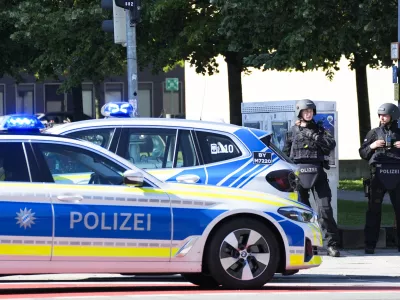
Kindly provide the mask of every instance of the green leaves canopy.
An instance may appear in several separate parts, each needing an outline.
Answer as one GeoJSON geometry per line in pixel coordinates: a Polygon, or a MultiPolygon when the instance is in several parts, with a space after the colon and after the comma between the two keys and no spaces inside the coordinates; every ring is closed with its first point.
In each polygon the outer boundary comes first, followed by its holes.
{"type": "Polygon", "coordinates": [[[83,80],[88,79],[97,82],[112,74],[123,74],[125,66],[126,49],[119,45],[113,44],[112,34],[107,34],[101,30],[101,21],[105,18],[105,14],[102,10],[98,1],[88,0],[63,1],[47,0],[25,0],[15,3],[7,13],[8,20],[14,25],[11,36],[11,41],[32,50],[24,55],[23,70],[36,75],[39,80],[51,78],[58,79],[61,75],[66,78],[61,89],[65,91],[79,85],[83,80]]]}

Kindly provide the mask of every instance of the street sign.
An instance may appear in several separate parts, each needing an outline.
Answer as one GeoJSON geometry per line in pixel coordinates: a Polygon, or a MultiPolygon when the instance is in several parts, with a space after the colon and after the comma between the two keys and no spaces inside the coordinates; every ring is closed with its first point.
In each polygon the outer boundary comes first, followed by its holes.
{"type": "Polygon", "coordinates": [[[392,81],[393,83],[397,83],[398,79],[398,67],[396,66],[392,66],[392,81]]]}
{"type": "Polygon", "coordinates": [[[399,101],[400,100],[399,93],[399,85],[400,84],[396,83],[394,85],[394,99],[395,101],[399,101]]]}
{"type": "Polygon", "coordinates": [[[141,4],[140,1],[141,0],[115,0],[116,7],[117,6],[126,9],[134,10],[136,9],[140,9],[141,4]]]}
{"type": "Polygon", "coordinates": [[[175,91],[179,91],[179,79],[177,78],[166,78],[166,91],[170,91],[171,92],[175,91]]]}

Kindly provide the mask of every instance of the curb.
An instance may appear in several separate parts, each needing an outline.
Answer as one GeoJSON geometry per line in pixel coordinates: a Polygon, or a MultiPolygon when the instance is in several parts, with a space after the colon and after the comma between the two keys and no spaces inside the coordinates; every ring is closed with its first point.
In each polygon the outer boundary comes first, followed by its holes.
{"type": "MultiPolygon", "coordinates": [[[[339,231],[341,243],[343,249],[364,249],[365,245],[364,242],[364,228],[359,226],[355,227],[351,227],[339,226],[339,231]]],[[[397,233],[397,228],[388,226],[390,227],[381,227],[378,242],[376,248],[398,248],[397,233]]]]}

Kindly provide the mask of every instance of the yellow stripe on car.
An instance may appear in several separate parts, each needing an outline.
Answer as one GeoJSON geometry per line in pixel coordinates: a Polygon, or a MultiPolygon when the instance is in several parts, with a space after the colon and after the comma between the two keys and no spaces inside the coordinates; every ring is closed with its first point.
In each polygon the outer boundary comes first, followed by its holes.
{"type": "Polygon", "coordinates": [[[304,255],[302,254],[290,254],[290,266],[296,266],[313,265],[317,265],[322,263],[322,258],[319,256],[313,256],[311,260],[307,262],[304,262],[304,255]]]}
{"type": "Polygon", "coordinates": [[[51,250],[52,246],[50,245],[11,245],[3,244],[1,245],[0,246],[0,256],[8,255],[25,256],[50,256],[51,254],[51,250]]]}
{"type": "Polygon", "coordinates": [[[179,249],[177,248],[173,248],[172,251],[168,248],[141,248],[131,247],[133,248],[125,247],[107,247],[77,246],[61,246],[55,245],[53,251],[53,256],[58,257],[56,256],[85,257],[85,256],[92,257],[135,257],[142,258],[146,257],[163,258],[167,258],[176,254],[179,249]]]}

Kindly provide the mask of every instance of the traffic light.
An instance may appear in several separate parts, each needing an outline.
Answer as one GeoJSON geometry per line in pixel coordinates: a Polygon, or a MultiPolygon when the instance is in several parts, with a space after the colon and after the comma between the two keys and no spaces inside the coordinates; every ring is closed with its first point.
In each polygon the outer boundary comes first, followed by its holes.
{"type": "Polygon", "coordinates": [[[116,5],[119,7],[121,7],[130,10],[130,14],[131,18],[130,22],[134,24],[136,24],[140,22],[141,2],[141,0],[115,0],[116,5]]]}
{"type": "Polygon", "coordinates": [[[124,8],[117,6],[114,0],[101,0],[101,5],[102,9],[109,10],[113,11],[113,20],[104,20],[102,23],[102,30],[106,32],[114,33],[114,43],[119,44],[126,44],[126,14],[124,8]]]}

